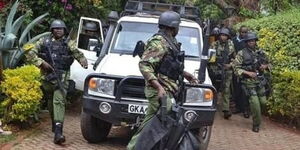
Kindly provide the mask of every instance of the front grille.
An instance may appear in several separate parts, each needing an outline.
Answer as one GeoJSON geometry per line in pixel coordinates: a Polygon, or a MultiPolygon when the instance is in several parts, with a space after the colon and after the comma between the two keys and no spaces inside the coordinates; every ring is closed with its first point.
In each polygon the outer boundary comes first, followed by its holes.
{"type": "MultiPolygon", "coordinates": [[[[143,79],[129,78],[127,78],[123,83],[121,95],[121,98],[129,98],[142,99],[146,99],[144,92],[145,83],[143,79]]],[[[117,87],[119,88],[119,86],[117,87]]],[[[121,89],[117,89],[119,90],[121,89]]]]}

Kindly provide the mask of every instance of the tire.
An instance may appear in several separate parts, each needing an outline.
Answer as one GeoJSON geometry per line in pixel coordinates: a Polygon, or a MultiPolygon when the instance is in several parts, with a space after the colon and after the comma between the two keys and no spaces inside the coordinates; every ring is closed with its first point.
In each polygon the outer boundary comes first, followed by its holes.
{"type": "Polygon", "coordinates": [[[212,130],[212,126],[202,126],[204,127],[199,127],[201,128],[197,129],[197,134],[196,134],[199,140],[200,146],[200,150],[207,150],[211,135],[212,130]]]}
{"type": "Polygon", "coordinates": [[[81,131],[84,138],[86,140],[91,143],[97,143],[105,140],[109,133],[112,126],[112,124],[102,120],[94,117],[82,111],[81,114],[81,131]]]}

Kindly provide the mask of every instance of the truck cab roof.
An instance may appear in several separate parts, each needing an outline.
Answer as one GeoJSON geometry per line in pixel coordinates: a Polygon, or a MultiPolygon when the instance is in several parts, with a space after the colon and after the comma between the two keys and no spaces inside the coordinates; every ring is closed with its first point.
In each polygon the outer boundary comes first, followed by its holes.
{"type": "MultiPolygon", "coordinates": [[[[158,23],[159,16],[158,15],[154,15],[145,13],[138,13],[134,15],[132,15],[124,16],[119,19],[118,22],[125,21],[132,22],[136,22],[153,23],[158,23]]],[[[197,28],[201,28],[199,24],[192,20],[184,18],[181,18],[181,22],[180,25],[183,26],[187,26],[197,28]]]]}

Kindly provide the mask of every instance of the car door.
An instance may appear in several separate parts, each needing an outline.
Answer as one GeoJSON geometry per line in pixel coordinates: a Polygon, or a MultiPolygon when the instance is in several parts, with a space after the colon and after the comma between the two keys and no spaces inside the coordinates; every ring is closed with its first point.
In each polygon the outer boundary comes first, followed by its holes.
{"type": "Polygon", "coordinates": [[[94,64],[98,57],[97,56],[97,52],[100,53],[102,43],[104,42],[103,30],[101,21],[98,19],[85,17],[81,17],[80,20],[78,29],[76,45],[79,50],[83,53],[86,58],[88,62],[88,69],[86,69],[82,68],[80,64],[76,61],[71,65],[70,71],[70,79],[72,79],[76,84],[76,89],[81,90],[83,91],[84,83],[84,81],[87,75],[94,72],[93,67],[94,64]],[[92,23],[96,24],[96,27],[95,36],[92,37],[88,35],[86,31],[87,27],[85,25],[88,23],[92,23]],[[94,47],[98,46],[98,48],[94,47]]]}

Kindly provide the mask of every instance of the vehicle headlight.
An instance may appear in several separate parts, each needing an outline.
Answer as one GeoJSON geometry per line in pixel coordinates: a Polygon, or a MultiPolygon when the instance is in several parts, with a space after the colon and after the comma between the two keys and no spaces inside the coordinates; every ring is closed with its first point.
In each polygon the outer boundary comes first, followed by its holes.
{"type": "Polygon", "coordinates": [[[186,92],[186,101],[184,102],[189,103],[197,103],[208,102],[213,100],[213,94],[212,90],[203,88],[190,87],[192,88],[188,88],[186,92]]]}
{"type": "Polygon", "coordinates": [[[115,84],[115,80],[110,79],[96,78],[91,78],[89,82],[89,86],[88,93],[92,95],[103,96],[108,96],[106,95],[113,96],[114,96],[114,90],[115,84]]]}

